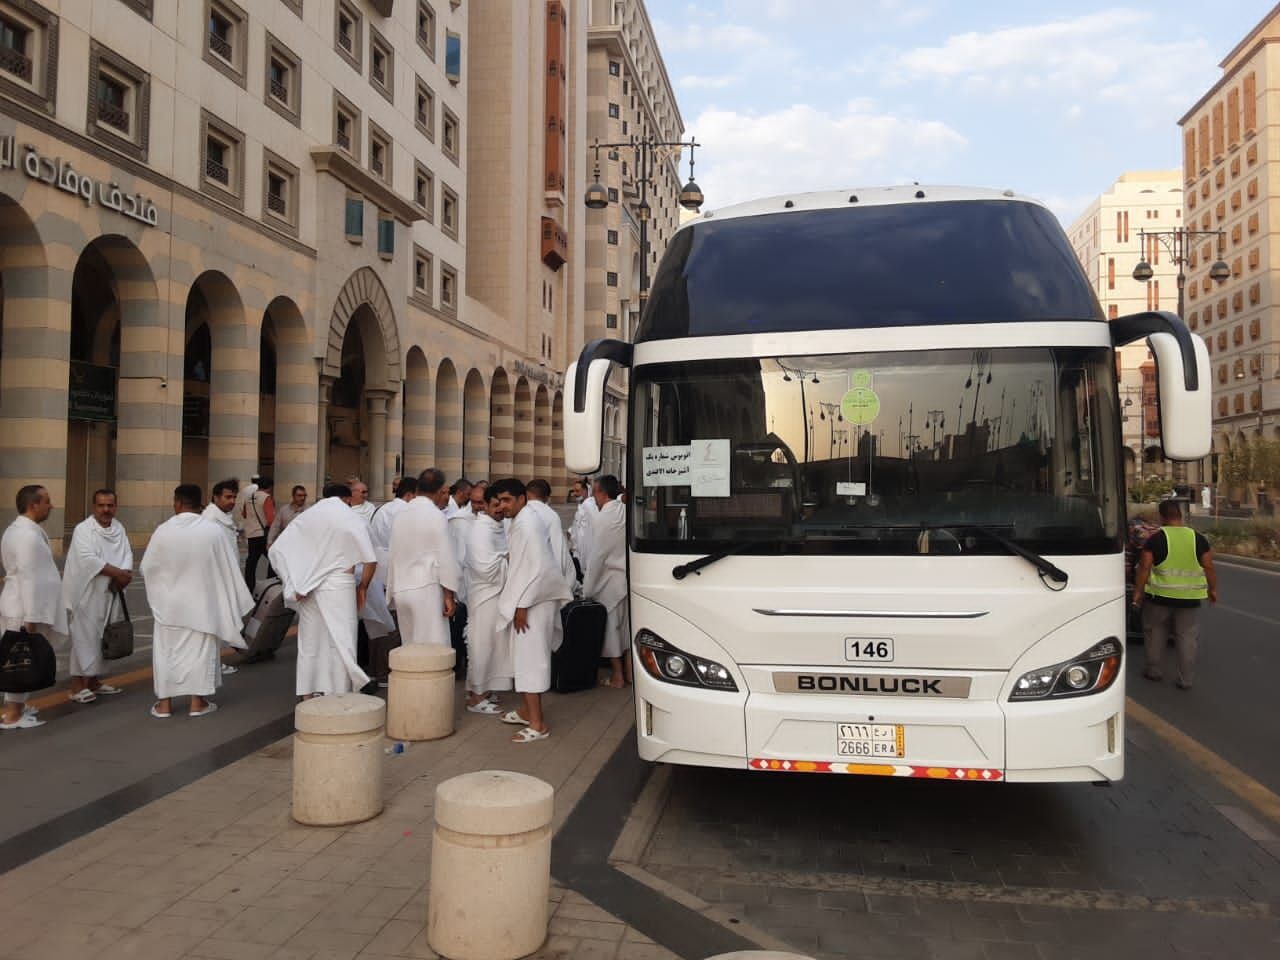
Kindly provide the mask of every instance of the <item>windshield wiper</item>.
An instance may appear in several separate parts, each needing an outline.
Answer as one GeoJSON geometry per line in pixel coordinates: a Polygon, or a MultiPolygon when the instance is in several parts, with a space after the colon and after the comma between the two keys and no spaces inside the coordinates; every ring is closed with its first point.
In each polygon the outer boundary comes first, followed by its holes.
{"type": "Polygon", "coordinates": [[[746,540],[706,555],[689,562],[675,566],[671,572],[674,579],[683,580],[688,574],[693,573],[697,574],[701,569],[729,556],[745,551],[753,547],[771,541],[755,540],[746,540]]]}
{"type": "Polygon", "coordinates": [[[925,530],[945,529],[977,532],[1005,548],[1009,553],[1019,556],[1035,566],[1040,573],[1057,583],[1065,586],[1069,578],[1067,573],[1039,554],[1005,537],[995,530],[985,526],[972,524],[927,524],[920,527],[925,530]]]}

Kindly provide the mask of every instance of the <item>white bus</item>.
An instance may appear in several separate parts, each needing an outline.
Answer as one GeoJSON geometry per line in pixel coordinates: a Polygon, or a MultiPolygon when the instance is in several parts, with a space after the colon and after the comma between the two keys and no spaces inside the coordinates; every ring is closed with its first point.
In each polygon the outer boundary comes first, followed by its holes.
{"type": "Polygon", "coordinates": [[[1009,192],[911,186],[766,199],[706,214],[676,232],[663,259],[633,342],[594,340],[569,369],[565,405],[566,465],[586,475],[600,466],[604,386],[613,363],[628,368],[629,579],[639,754],[650,761],[750,769],[992,781],[1112,781],[1123,776],[1125,615],[1123,560],[1125,500],[1115,346],[1145,338],[1156,361],[1163,450],[1170,460],[1200,459],[1210,448],[1210,384],[1205,344],[1170,313],[1151,312],[1108,322],[1054,215],[1035,201],[1009,192]]]}

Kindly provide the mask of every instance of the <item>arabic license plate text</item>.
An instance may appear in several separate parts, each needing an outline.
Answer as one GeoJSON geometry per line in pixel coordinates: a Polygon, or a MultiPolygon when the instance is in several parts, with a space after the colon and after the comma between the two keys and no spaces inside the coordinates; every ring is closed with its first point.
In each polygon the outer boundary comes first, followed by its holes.
{"type": "Polygon", "coordinates": [[[836,734],[836,753],[839,758],[864,759],[897,759],[905,756],[904,730],[903,725],[838,723],[836,734]]]}

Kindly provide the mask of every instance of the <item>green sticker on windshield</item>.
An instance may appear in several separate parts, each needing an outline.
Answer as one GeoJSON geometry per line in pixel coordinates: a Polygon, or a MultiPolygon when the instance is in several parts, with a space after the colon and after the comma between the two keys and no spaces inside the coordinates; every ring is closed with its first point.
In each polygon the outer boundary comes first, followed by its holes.
{"type": "Polygon", "coordinates": [[[855,388],[870,389],[872,385],[872,376],[870,372],[866,370],[855,370],[850,375],[850,387],[855,388]]]}
{"type": "Polygon", "coordinates": [[[857,386],[859,378],[865,376],[865,383],[870,384],[870,375],[858,370],[852,377],[855,386],[845,393],[841,401],[841,411],[845,421],[851,424],[864,425],[873,422],[880,412],[880,401],[876,393],[867,385],[857,386]]]}

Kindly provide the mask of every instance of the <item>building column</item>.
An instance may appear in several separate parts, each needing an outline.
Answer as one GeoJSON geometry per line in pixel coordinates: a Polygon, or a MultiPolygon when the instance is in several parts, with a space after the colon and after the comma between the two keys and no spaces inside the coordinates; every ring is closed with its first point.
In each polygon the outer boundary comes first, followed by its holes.
{"type": "Polygon", "coordinates": [[[329,433],[327,414],[334,378],[330,376],[321,374],[319,380],[317,407],[316,472],[316,488],[314,497],[317,501],[322,498],[327,472],[327,456],[329,441],[329,433]]]}
{"type": "Polygon", "coordinates": [[[370,418],[369,429],[369,457],[370,475],[368,484],[371,496],[377,501],[385,501],[388,497],[386,477],[387,427],[387,409],[391,395],[390,391],[374,390],[367,390],[365,396],[368,413],[370,418]]]}
{"type": "Polygon", "coordinates": [[[260,327],[251,328],[244,320],[243,310],[238,317],[225,317],[224,324],[213,329],[212,372],[210,383],[210,420],[208,456],[209,484],[236,476],[245,485],[251,475],[258,474],[260,351],[260,327]]]}

